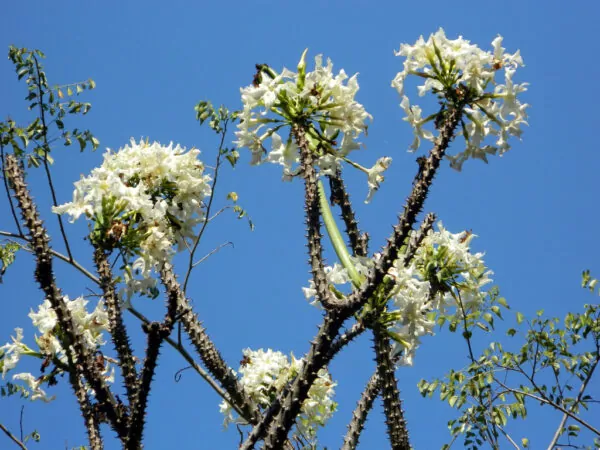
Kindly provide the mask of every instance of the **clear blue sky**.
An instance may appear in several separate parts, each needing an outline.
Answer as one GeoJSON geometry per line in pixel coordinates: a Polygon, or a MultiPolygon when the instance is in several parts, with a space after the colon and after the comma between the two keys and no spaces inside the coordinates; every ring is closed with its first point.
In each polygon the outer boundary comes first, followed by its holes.
{"type": "MultiPolygon", "coordinates": [[[[479,0],[414,2],[305,1],[197,2],[140,0],[93,2],[31,0],[5,3],[0,31],[0,51],[7,51],[9,44],[41,49],[47,54],[46,69],[51,85],[93,78],[98,88],[84,97],[94,106],[80,126],[92,129],[101,142],[101,152],[80,154],[76,148],[56,148],[54,169],[61,201],[70,199],[73,182],[100,162],[105,147],[118,148],[134,137],[197,146],[209,166],[215,155],[215,136],[195,123],[193,107],[201,98],[239,108],[239,87],[251,83],[255,63],[294,68],[303,48],[331,57],[337,69],[344,68],[349,75],[360,71],[358,99],[374,117],[364,151],[356,158],[369,166],[381,155],[395,158],[384,184],[370,205],[362,204],[367,189],[363,177],[349,176],[361,224],[372,236],[372,250],[382,245],[408,192],[416,169],[415,156],[406,152],[413,134],[402,118],[399,99],[389,82],[402,67],[402,59],[393,56],[393,50],[443,26],[450,38],[460,34],[486,49],[497,34],[504,35],[507,51],[521,50],[527,67],[518,71],[518,81],[532,83],[524,101],[531,104],[529,128],[504,158],[492,158],[489,165],[469,160],[459,174],[444,164],[424,209],[435,212],[454,233],[468,228],[480,236],[474,243],[475,249],[484,252],[497,284],[514,309],[530,314],[543,307],[550,315],[561,315],[593,300],[578,287],[583,268],[599,274],[598,205],[598,110],[595,88],[600,75],[596,31],[600,8],[596,2],[526,1],[483,2],[479,0]]],[[[228,191],[236,191],[257,226],[251,233],[245,223],[224,216],[210,227],[202,246],[205,253],[225,241],[233,241],[236,247],[223,249],[197,270],[190,291],[200,317],[230,364],[237,368],[243,348],[269,347],[302,356],[320,321],[320,313],[305,302],[301,289],[308,281],[304,235],[301,182],[282,184],[278,166],[249,167],[247,153],[235,171],[225,170],[216,195],[223,200],[228,191]]],[[[185,371],[179,384],[172,377],[185,363],[176,353],[164,348],[150,400],[145,448],[236,448],[238,436],[234,428],[222,433],[217,396],[191,371],[185,371]]],[[[413,444],[418,449],[438,448],[449,439],[445,424],[452,412],[438,401],[421,399],[416,387],[419,378],[441,376],[448,368],[466,365],[466,349],[459,339],[446,332],[425,339],[412,367],[397,372],[413,444]]],[[[367,335],[332,364],[340,409],[319,441],[330,448],[339,448],[351,411],[374,366],[367,335]]],[[[52,405],[25,404],[25,429],[38,428],[44,440],[36,448],[55,449],[85,444],[84,429],[66,382],[50,390],[59,397],[52,405]]],[[[26,314],[43,300],[31,277],[32,262],[21,254],[0,288],[0,342],[6,342],[16,325],[31,330],[26,314]]],[[[0,117],[27,120],[25,83],[18,83],[10,62],[0,58],[0,117]]],[[[534,448],[544,448],[560,417],[546,411],[515,431],[517,438],[527,434],[534,448]]],[[[379,405],[372,413],[361,442],[364,449],[387,448],[382,409],[379,405]]],[[[72,298],[85,293],[85,283],[71,268],[57,263],[58,283],[72,298]]],[[[17,431],[20,401],[1,399],[0,422],[17,431]]],[[[89,247],[83,240],[84,226],[70,226],[79,260],[91,268],[89,247]]],[[[48,193],[34,173],[30,179],[40,204],[48,205],[48,193]]],[[[159,318],[162,302],[139,301],[137,307],[159,318]]],[[[2,198],[0,229],[13,230],[2,198]]],[[[48,209],[44,211],[58,249],[62,249],[48,209]]],[[[8,440],[0,435],[0,448],[10,448],[8,440]]],[[[107,440],[107,448],[117,448],[115,441],[107,440]]],[[[140,352],[143,342],[138,339],[134,343],[140,352]]],[[[482,347],[491,338],[481,335],[482,347]]]]}

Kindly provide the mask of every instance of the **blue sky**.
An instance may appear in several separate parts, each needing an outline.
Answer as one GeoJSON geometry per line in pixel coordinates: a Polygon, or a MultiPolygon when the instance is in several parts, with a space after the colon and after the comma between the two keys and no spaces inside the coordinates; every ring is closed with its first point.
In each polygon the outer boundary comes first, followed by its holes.
{"type": "MultiPolygon", "coordinates": [[[[371,205],[362,204],[368,188],[363,177],[350,173],[348,180],[362,227],[370,233],[372,250],[381,247],[408,192],[416,169],[415,156],[405,152],[413,139],[390,81],[403,65],[392,51],[442,27],[450,38],[461,35],[484,48],[500,33],[509,52],[520,49],[527,67],[517,72],[518,81],[532,83],[524,98],[531,105],[529,127],[503,158],[492,157],[489,165],[469,160],[460,174],[443,165],[424,210],[435,212],[452,232],[470,229],[479,236],[473,247],[486,253],[486,263],[495,272],[494,279],[513,309],[529,314],[543,308],[550,316],[578,310],[593,299],[579,288],[581,270],[588,268],[599,275],[597,176],[600,159],[597,147],[598,111],[594,91],[600,73],[595,34],[600,8],[595,2],[527,1],[483,2],[479,1],[381,2],[338,1],[272,2],[194,2],[172,1],[83,2],[35,0],[5,4],[0,49],[7,52],[9,44],[41,49],[47,54],[46,69],[51,85],[94,78],[98,88],[84,97],[94,105],[87,117],[72,124],[91,129],[100,141],[102,151],[81,153],[75,148],[56,148],[54,170],[60,201],[69,201],[73,182],[100,162],[105,147],[117,149],[134,137],[198,147],[209,166],[215,157],[215,136],[195,122],[193,106],[204,98],[234,109],[240,107],[239,88],[251,82],[256,62],[294,69],[303,48],[332,58],[336,69],[359,74],[360,91],[357,98],[374,117],[364,151],[356,159],[369,167],[381,155],[395,159],[371,205]]],[[[236,191],[257,227],[251,233],[245,223],[225,215],[209,228],[200,253],[227,241],[233,242],[197,269],[189,291],[204,324],[230,364],[237,368],[242,348],[272,348],[302,356],[315,332],[321,314],[305,302],[301,289],[309,278],[304,239],[302,184],[280,182],[280,169],[273,166],[249,167],[247,151],[235,170],[224,170],[216,195],[223,204],[227,192],[236,191]]],[[[238,437],[234,428],[222,433],[217,396],[189,370],[177,384],[172,377],[186,364],[176,353],[164,349],[150,401],[146,443],[147,449],[186,448],[235,448],[238,437]]],[[[449,439],[445,423],[453,414],[438,401],[421,399],[416,388],[417,380],[467,365],[466,348],[460,340],[444,331],[425,339],[412,367],[399,369],[398,376],[414,448],[438,448],[449,439]]],[[[335,360],[331,368],[337,387],[340,409],[319,441],[333,449],[340,445],[350,413],[374,366],[367,335],[335,360]]],[[[38,428],[43,440],[39,448],[62,448],[86,443],[75,402],[63,380],[53,391],[59,398],[51,405],[25,404],[25,429],[38,428]]],[[[0,287],[0,342],[7,341],[15,326],[28,327],[26,314],[43,300],[31,277],[32,262],[23,253],[0,287]]],[[[26,122],[31,117],[24,106],[25,84],[18,83],[9,60],[0,59],[0,116],[26,122]]],[[[527,427],[515,427],[516,437],[529,436],[534,449],[546,445],[560,417],[544,410],[541,416],[534,411],[527,427]]],[[[360,447],[370,449],[387,447],[380,405],[372,413],[360,447]]],[[[86,283],[71,268],[57,263],[57,281],[72,298],[85,293],[86,283]]],[[[16,431],[21,401],[1,398],[0,422],[16,431]]],[[[91,268],[89,246],[82,240],[85,226],[69,226],[78,259],[91,268]]],[[[36,171],[29,178],[40,205],[48,205],[48,193],[36,171]]],[[[151,316],[159,317],[163,303],[144,300],[136,305],[151,316]]],[[[57,249],[62,249],[48,206],[44,212],[57,249]]],[[[0,214],[0,230],[14,230],[7,213],[0,214]]],[[[482,348],[492,338],[480,334],[482,348]]],[[[0,435],[0,449],[9,443],[0,435]]],[[[1,199],[0,209],[7,212],[5,199],[1,199]]],[[[133,342],[141,352],[141,337],[133,342]]],[[[136,331],[139,325],[132,319],[128,321],[136,331]]]]}

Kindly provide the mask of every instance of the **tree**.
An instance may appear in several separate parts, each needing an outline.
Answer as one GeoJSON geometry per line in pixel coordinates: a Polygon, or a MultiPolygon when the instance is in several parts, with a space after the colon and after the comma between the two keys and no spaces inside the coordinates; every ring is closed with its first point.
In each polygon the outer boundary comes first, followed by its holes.
{"type": "MultiPolygon", "coordinates": [[[[464,370],[450,372],[447,379],[420,383],[424,396],[440,390],[442,398],[462,413],[450,426],[453,437],[464,435],[464,446],[477,448],[485,443],[497,449],[502,439],[519,446],[506,430],[507,416],[526,417],[528,398],[552,407],[563,414],[551,446],[564,434],[577,439],[580,425],[597,436],[599,430],[579,412],[595,401],[585,393],[599,360],[600,330],[597,305],[588,305],[583,314],[570,313],[561,329],[553,319],[533,318],[520,351],[512,354],[496,342],[477,359],[471,341],[476,328],[488,333],[508,305],[495,288],[486,289],[491,275],[480,253],[471,252],[472,231],[450,234],[431,212],[418,220],[434,178],[444,158],[458,171],[468,159],[481,159],[510,150],[509,138],[521,136],[527,105],[518,100],[528,83],[515,84],[513,76],[523,62],[519,53],[506,53],[500,36],[492,42],[493,51],[484,51],[462,39],[449,40],[441,29],[427,39],[399,48],[405,67],[391,82],[401,97],[401,105],[414,132],[413,152],[426,140],[432,143],[426,156],[417,157],[418,171],[399,219],[381,252],[369,252],[369,237],[359,227],[341,171],[355,169],[367,175],[369,201],[381,185],[392,158],[381,157],[368,169],[349,157],[359,146],[371,117],[357,100],[358,82],[316,56],[314,70],[308,70],[305,50],[295,72],[258,63],[252,84],[242,90],[243,109],[237,113],[203,100],[196,107],[197,120],[208,125],[221,138],[216,163],[209,176],[196,151],[136,140],[116,152],[106,152],[102,165],[76,183],[72,201],[61,205],[54,192],[51,170],[55,131],[66,146],[77,140],[81,150],[100,145],[88,130],[67,130],[64,120],[68,115],[88,113],[90,105],[70,98],[96,86],[92,80],[52,88],[42,68],[40,51],[11,47],[9,57],[28,86],[30,107],[40,112],[33,122],[23,127],[10,120],[2,123],[0,142],[7,202],[16,230],[1,232],[8,240],[2,249],[3,274],[19,249],[31,253],[35,264],[34,278],[44,293],[44,303],[29,315],[40,334],[33,349],[19,328],[2,350],[2,373],[13,371],[24,355],[42,360],[41,375],[16,373],[5,387],[6,394],[20,393],[33,399],[49,400],[45,390],[65,374],[77,399],[91,448],[102,448],[108,427],[125,448],[141,448],[148,402],[161,348],[170,345],[220,394],[225,421],[238,424],[241,448],[317,448],[316,433],[336,410],[333,392],[336,383],[326,369],[337,354],[364,332],[372,335],[376,368],[351,418],[342,448],[355,448],[376,396],[382,396],[389,442],[394,450],[411,448],[395,370],[400,365],[411,365],[421,337],[431,334],[436,324],[461,333],[469,349],[470,365],[464,370]],[[303,359],[270,350],[245,350],[237,372],[225,362],[200,320],[187,295],[187,284],[199,261],[195,254],[209,224],[229,207],[241,218],[248,217],[235,192],[228,193],[230,204],[214,212],[215,186],[225,161],[235,167],[242,148],[250,149],[253,164],[268,162],[282,165],[284,180],[303,180],[307,246],[312,279],[303,292],[323,313],[323,321],[303,359]],[[24,175],[42,167],[51,193],[65,254],[53,249],[24,175]],[[70,301],[54,277],[54,265],[59,259],[69,264],[94,284],[100,293],[70,301]],[[82,266],[73,255],[63,214],[86,219],[96,275],[82,266]],[[408,77],[424,80],[418,92],[432,95],[438,103],[428,116],[404,94],[408,77]],[[133,353],[130,330],[122,318],[127,310],[142,322],[147,343],[141,359],[133,353]],[[150,320],[132,304],[136,297],[165,298],[165,315],[159,320],[150,320]],[[325,266],[322,225],[340,263],[325,266]],[[513,387],[497,370],[522,374],[526,382],[513,387]],[[188,253],[180,280],[175,270],[177,250],[188,253]],[[344,241],[330,207],[338,206],[347,237],[344,241]],[[576,397],[569,397],[571,375],[582,380],[576,397]],[[452,140],[464,140],[466,148],[451,154],[448,150],[452,140]],[[177,326],[189,337],[190,347],[174,336],[177,326]],[[229,147],[227,132],[236,124],[236,145],[229,147]],[[593,346],[575,353],[575,345],[583,339],[593,346]],[[537,374],[547,368],[553,373],[549,384],[537,374]],[[125,386],[120,393],[115,377],[125,386]]],[[[593,290],[596,282],[586,272],[583,284],[593,290]]],[[[18,446],[24,440],[8,435],[18,446]]]]}

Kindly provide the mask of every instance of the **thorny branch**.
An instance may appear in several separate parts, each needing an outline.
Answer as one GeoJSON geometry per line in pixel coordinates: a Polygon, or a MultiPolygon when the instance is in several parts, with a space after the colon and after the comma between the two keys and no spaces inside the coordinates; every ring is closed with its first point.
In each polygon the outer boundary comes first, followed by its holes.
{"type": "MultiPolygon", "coordinates": [[[[261,421],[254,428],[241,448],[250,449],[260,440],[265,438],[265,449],[277,449],[284,441],[303,402],[307,398],[308,392],[317,375],[318,370],[327,364],[332,342],[345,320],[360,309],[373,295],[398,257],[401,248],[405,243],[423,206],[433,180],[462,116],[463,105],[459,104],[448,110],[444,121],[441,125],[439,135],[427,158],[421,164],[413,182],[413,188],[391,237],[383,250],[381,259],[377,263],[374,270],[360,289],[351,294],[347,302],[339,311],[334,310],[327,313],[316,337],[313,341],[302,370],[294,380],[289,388],[284,390],[274,402],[261,421]]],[[[291,131],[296,135],[299,125],[291,131]]],[[[302,149],[301,141],[296,143],[302,149]]],[[[307,195],[307,202],[312,200],[307,195]]],[[[305,206],[309,210],[310,204],[305,206]]],[[[411,262],[405,260],[405,264],[411,262]]]]}
{"type": "MultiPolygon", "coordinates": [[[[65,351],[72,374],[70,381],[78,399],[82,398],[80,393],[81,387],[80,377],[84,376],[95,391],[97,400],[105,412],[113,427],[120,437],[124,438],[126,434],[126,423],[122,413],[118,409],[114,398],[95,365],[91,354],[86,348],[81,336],[76,333],[70,312],[63,301],[63,295],[55,283],[49,241],[48,236],[24,180],[23,172],[14,156],[8,155],[6,159],[6,176],[8,176],[24,222],[29,232],[30,245],[36,257],[35,278],[56,313],[58,321],[64,334],[62,345],[65,351]]],[[[95,431],[89,428],[93,420],[85,415],[90,413],[88,408],[81,407],[90,437],[95,431]]]]}

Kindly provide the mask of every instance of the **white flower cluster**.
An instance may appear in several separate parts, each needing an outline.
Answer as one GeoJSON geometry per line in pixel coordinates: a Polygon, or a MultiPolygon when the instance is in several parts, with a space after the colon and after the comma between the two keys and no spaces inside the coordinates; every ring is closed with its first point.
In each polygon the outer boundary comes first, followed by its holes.
{"type": "MultiPolygon", "coordinates": [[[[323,174],[333,174],[340,167],[342,161],[350,162],[347,157],[351,151],[360,148],[359,135],[367,130],[366,120],[372,120],[372,116],[366,112],[363,106],[354,99],[359,87],[356,74],[349,78],[343,69],[334,75],[331,59],[324,66],[322,55],[315,56],[315,67],[313,71],[306,73],[305,51],[299,63],[297,73],[284,68],[279,75],[269,67],[261,66],[253,84],[241,89],[243,108],[238,126],[236,146],[249,148],[252,153],[252,164],[267,162],[283,165],[283,179],[289,181],[298,173],[299,149],[291,134],[284,139],[277,132],[284,127],[302,123],[310,147],[316,157],[316,164],[323,174]],[[265,149],[264,142],[271,137],[271,152],[265,149]]],[[[370,171],[356,164],[351,164],[369,175],[369,185],[372,193],[383,179],[381,172],[390,165],[391,158],[385,158],[385,164],[377,164],[370,171]],[[377,169],[379,176],[377,183],[373,181],[370,173],[377,169]]]]}
{"type": "MultiPolygon", "coordinates": [[[[419,345],[421,336],[434,334],[435,318],[428,314],[433,311],[442,311],[461,302],[467,311],[479,308],[486,295],[481,289],[492,280],[488,277],[493,273],[485,267],[482,253],[470,253],[470,242],[475,235],[468,232],[453,234],[448,232],[439,221],[437,231],[426,236],[410,265],[405,268],[399,259],[390,270],[387,279],[393,283],[386,315],[388,319],[388,330],[395,343],[394,353],[402,355],[399,364],[412,365],[415,352],[419,345]],[[437,293],[432,297],[432,289],[437,293]]],[[[352,282],[345,268],[337,264],[325,268],[327,281],[341,291],[352,282]]],[[[373,259],[364,257],[352,258],[355,267],[360,275],[367,277],[372,270],[380,254],[375,254],[373,259]]],[[[318,307],[314,283],[310,279],[308,287],[303,288],[305,297],[318,307]]]]}
{"type": "MultiPolygon", "coordinates": [[[[23,355],[32,356],[59,363],[66,364],[67,358],[64,350],[56,335],[57,319],[56,313],[51,306],[49,300],[45,300],[39,307],[37,312],[31,311],[29,315],[33,324],[41,334],[35,338],[40,351],[35,351],[22,342],[23,338],[23,331],[20,327],[15,329],[16,336],[12,338],[12,342],[0,347],[0,365],[3,379],[7,372],[15,368],[23,355]]],[[[90,313],[86,308],[88,301],[81,297],[71,301],[66,295],[63,300],[71,314],[76,333],[83,338],[83,342],[88,351],[94,353],[99,347],[105,343],[103,332],[109,330],[108,317],[102,300],[99,301],[95,309],[90,313]]],[[[13,375],[13,380],[21,380],[28,386],[31,392],[31,400],[51,401],[55,397],[48,397],[40,386],[47,379],[43,376],[37,378],[29,373],[20,373],[13,375]]],[[[107,381],[114,381],[114,369],[105,361],[103,374],[107,381]]]]}
{"type": "MultiPolygon", "coordinates": [[[[244,357],[240,364],[240,382],[247,395],[259,406],[264,409],[268,408],[282,390],[300,371],[304,362],[303,359],[297,359],[292,355],[291,360],[281,352],[261,349],[254,351],[246,348],[243,352],[244,357]]],[[[316,380],[309,391],[308,398],[304,401],[299,418],[298,429],[303,436],[314,439],[317,428],[324,425],[337,409],[337,403],[333,401],[335,384],[326,369],[321,369],[316,380]]],[[[227,402],[223,401],[220,405],[220,410],[225,416],[225,425],[235,421],[232,408],[227,402]]]]}
{"type": "Polygon", "coordinates": [[[502,46],[503,37],[499,36],[492,41],[493,52],[484,51],[461,37],[452,41],[446,37],[444,30],[440,29],[426,40],[421,36],[414,45],[402,44],[396,55],[405,57],[404,70],[396,75],[392,84],[402,98],[401,106],[406,114],[406,119],[414,129],[415,139],[410,147],[412,151],[418,150],[422,138],[433,142],[434,134],[423,126],[436,119],[437,113],[423,118],[421,107],[411,104],[404,92],[405,79],[411,74],[426,80],[418,88],[419,96],[424,96],[428,91],[432,91],[445,100],[454,102],[459,100],[468,106],[463,109],[466,120],[457,134],[464,136],[466,143],[465,150],[449,158],[453,168],[460,170],[464,161],[470,158],[479,158],[486,162],[488,154],[502,154],[511,148],[508,142],[510,136],[520,138],[522,132],[521,125],[526,124],[527,115],[525,110],[529,105],[520,103],[517,96],[527,90],[528,83],[514,84],[513,77],[516,69],[524,64],[519,52],[508,54],[502,46]],[[497,84],[495,78],[500,69],[504,71],[504,84],[497,84]],[[495,141],[494,145],[483,142],[491,135],[495,141]]]}
{"type": "Polygon", "coordinates": [[[152,286],[151,271],[159,269],[163,263],[170,260],[175,252],[174,243],[183,249],[184,239],[194,237],[194,227],[205,219],[202,200],[211,194],[210,177],[204,174],[204,165],[198,158],[199,150],[193,149],[187,152],[179,146],[163,146],[158,143],[136,142],[132,139],[130,144],[113,153],[109,150],[105,153],[103,164],[92,171],[90,175],[76,182],[72,202],[53,208],[54,213],[71,215],[73,221],[83,214],[95,222],[96,229],[101,233],[100,239],[111,239],[119,245],[139,256],[132,266],[133,270],[142,274],[142,280],[135,280],[131,270],[125,272],[129,296],[135,291],[142,291],[152,286]]]}

